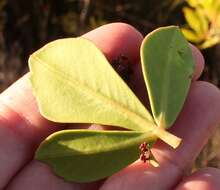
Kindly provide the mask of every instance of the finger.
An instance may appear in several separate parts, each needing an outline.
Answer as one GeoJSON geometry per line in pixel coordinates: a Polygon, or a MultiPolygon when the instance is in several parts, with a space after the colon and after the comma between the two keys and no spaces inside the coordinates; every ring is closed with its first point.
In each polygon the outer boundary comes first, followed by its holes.
{"type": "Polygon", "coordinates": [[[177,190],[215,190],[219,190],[220,184],[220,170],[215,168],[206,168],[199,170],[194,173],[191,175],[183,179],[183,180],[178,186],[176,189],[177,190]]]}
{"type": "Polygon", "coordinates": [[[121,23],[112,23],[114,24],[110,24],[99,27],[99,28],[84,35],[82,36],[87,38],[88,39],[96,39],[92,42],[94,42],[98,48],[102,50],[102,51],[109,60],[111,60],[119,56],[120,55],[124,55],[129,59],[131,63],[137,63],[139,60],[139,52],[141,43],[143,39],[143,37],[136,29],[129,25],[121,23]]]}
{"type": "Polygon", "coordinates": [[[188,170],[203,147],[207,142],[209,138],[212,134],[220,121],[220,92],[218,88],[211,84],[207,82],[197,81],[192,84],[188,97],[186,101],[183,109],[174,125],[170,131],[176,135],[182,138],[182,143],[179,148],[175,150],[169,147],[162,142],[158,143],[155,149],[160,153],[158,154],[165,155],[166,159],[173,160],[177,165],[181,166],[183,170],[188,170]]]}
{"type": "Polygon", "coordinates": [[[25,168],[25,172],[20,172],[22,173],[15,178],[17,179],[13,181],[7,186],[6,190],[22,190],[26,189],[31,190],[79,190],[87,190],[85,189],[92,190],[97,190],[100,185],[101,182],[90,183],[86,184],[72,183],[68,183],[62,179],[54,175],[53,173],[48,166],[39,162],[35,161],[34,161],[25,168]]]}
{"type": "MultiPolygon", "coordinates": [[[[1,114],[2,118],[0,122],[0,135],[1,133],[0,144],[1,147],[0,152],[0,189],[2,189],[22,166],[33,156],[34,149],[42,139],[54,130],[55,124],[44,119],[39,113],[35,99],[33,96],[27,76],[25,76],[18,81],[8,89],[1,95],[1,105],[1,114]]],[[[101,48],[103,48],[109,59],[114,58],[110,56],[116,56],[119,54],[123,54],[134,60],[138,57],[136,49],[139,49],[142,37],[134,28],[128,25],[117,23],[103,26],[84,36],[92,41],[101,48]],[[117,47],[115,44],[117,41],[117,47]],[[107,42],[109,43],[102,43],[107,42]]],[[[36,178],[32,180],[38,181],[36,178]]]]}
{"type": "Polygon", "coordinates": [[[151,189],[158,190],[162,189],[164,190],[173,188],[183,176],[197,156],[219,122],[220,120],[220,93],[218,89],[209,83],[203,82],[193,82],[191,89],[183,109],[180,115],[172,129],[171,132],[183,139],[180,147],[174,150],[167,145],[159,141],[153,149],[153,153],[160,164],[160,168],[154,168],[139,161],[114,175],[107,180],[102,187],[101,190],[110,190],[108,189],[121,190],[125,189],[127,190],[134,189],[138,186],[140,190],[150,187],[151,189]]]}
{"type": "Polygon", "coordinates": [[[32,158],[36,146],[40,140],[57,129],[56,125],[42,118],[39,113],[37,107],[35,100],[31,93],[27,75],[19,80],[3,93],[0,97],[0,163],[0,189],[4,189],[3,188],[15,174],[19,170],[23,167],[26,162],[32,158]]]}
{"type": "Polygon", "coordinates": [[[192,54],[195,61],[195,69],[192,80],[194,80],[194,81],[198,79],[201,75],[203,71],[204,67],[204,58],[201,53],[196,47],[191,44],[190,45],[190,46],[192,50],[192,54]]]}

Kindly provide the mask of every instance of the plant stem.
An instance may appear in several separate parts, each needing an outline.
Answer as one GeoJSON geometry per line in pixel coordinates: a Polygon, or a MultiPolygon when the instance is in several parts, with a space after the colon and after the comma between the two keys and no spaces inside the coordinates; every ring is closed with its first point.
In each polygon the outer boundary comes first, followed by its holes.
{"type": "Polygon", "coordinates": [[[160,127],[156,127],[153,131],[154,134],[163,141],[168,144],[174,148],[177,148],[181,142],[182,140],[182,139],[170,133],[163,128],[160,127]]]}

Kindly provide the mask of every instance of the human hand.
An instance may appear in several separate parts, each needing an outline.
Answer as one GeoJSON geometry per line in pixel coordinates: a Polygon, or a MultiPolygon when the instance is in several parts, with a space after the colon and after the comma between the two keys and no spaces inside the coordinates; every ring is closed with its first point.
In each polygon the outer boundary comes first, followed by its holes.
{"type": "MultiPolygon", "coordinates": [[[[68,183],[53,174],[53,172],[45,165],[37,161],[33,160],[34,152],[41,141],[50,134],[58,130],[69,128],[73,128],[92,127],[88,125],[68,125],[53,123],[43,118],[39,113],[35,98],[33,97],[27,74],[2,93],[0,97],[0,189],[11,190],[21,190],[25,189],[32,190],[88,190],[96,189],[105,190],[131,190],[135,189],[168,190],[172,189],[181,190],[186,190],[197,189],[202,190],[219,189],[220,185],[219,177],[220,173],[219,169],[210,168],[202,169],[191,175],[186,177],[191,168],[193,162],[219,122],[220,118],[220,91],[211,84],[206,82],[196,81],[202,72],[204,63],[202,56],[196,48],[192,47],[193,54],[196,62],[196,67],[191,88],[183,109],[180,115],[171,130],[172,133],[183,139],[182,145],[174,150],[159,140],[152,150],[155,156],[160,163],[160,167],[156,168],[138,161],[105,180],[88,184],[68,183]]],[[[142,76],[139,61],[139,48],[143,38],[140,33],[130,26],[125,24],[116,23],[103,26],[84,35],[87,38],[93,41],[103,52],[110,61],[122,54],[128,57],[132,64],[133,74],[130,81],[134,91],[144,104],[147,105],[146,94],[146,88],[142,76]]]]}

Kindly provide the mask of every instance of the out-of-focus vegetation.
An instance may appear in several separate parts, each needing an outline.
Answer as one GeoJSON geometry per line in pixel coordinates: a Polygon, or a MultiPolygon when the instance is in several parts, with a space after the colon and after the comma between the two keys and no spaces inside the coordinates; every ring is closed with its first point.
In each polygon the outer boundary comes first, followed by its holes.
{"type": "Polygon", "coordinates": [[[182,29],[182,31],[188,40],[196,44],[199,48],[203,49],[212,47],[220,42],[220,1],[218,0],[187,0],[187,2],[189,6],[188,7],[184,7],[183,10],[184,15],[187,22],[187,26],[182,29]]]}
{"type": "MultiPolygon", "coordinates": [[[[36,0],[32,1],[28,0],[0,0],[0,92],[8,86],[27,71],[27,61],[29,54],[48,42],[54,39],[80,35],[101,25],[112,22],[125,22],[134,26],[144,35],[158,27],[172,24],[181,26],[186,37],[200,48],[206,50],[202,50],[206,60],[206,66],[203,74],[201,78],[214,84],[220,86],[220,50],[219,41],[220,13],[219,0],[137,0],[113,0],[109,1],[99,0],[36,0]]],[[[203,150],[195,164],[195,168],[206,166],[211,166],[220,167],[220,130],[218,130],[208,144],[203,150]]]]}

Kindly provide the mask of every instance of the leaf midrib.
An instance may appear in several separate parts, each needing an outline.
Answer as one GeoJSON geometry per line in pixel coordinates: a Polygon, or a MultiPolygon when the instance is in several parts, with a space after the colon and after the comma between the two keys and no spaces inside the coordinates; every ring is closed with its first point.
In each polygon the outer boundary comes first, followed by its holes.
{"type": "MultiPolygon", "coordinates": [[[[116,101],[111,99],[105,95],[98,93],[80,81],[78,81],[72,78],[70,82],[67,77],[60,72],[55,69],[45,62],[43,61],[35,55],[33,54],[31,57],[41,64],[43,64],[46,68],[54,73],[57,73],[54,75],[60,79],[60,80],[68,83],[71,87],[77,86],[77,88],[83,92],[86,91],[91,97],[91,95],[97,99],[95,100],[101,100],[101,102],[104,102],[112,108],[112,107],[118,111],[119,113],[123,115],[125,113],[126,113],[128,117],[126,118],[131,118],[134,120],[129,120],[134,123],[138,126],[140,127],[141,131],[147,131],[154,130],[156,126],[155,125],[154,123],[134,112],[133,111],[128,109],[123,105],[116,101]]],[[[121,127],[125,127],[127,126],[123,126],[121,127]]]]}
{"type": "MultiPolygon", "coordinates": [[[[159,118],[158,123],[157,123],[159,127],[166,128],[170,126],[166,126],[166,116],[168,105],[168,95],[167,91],[170,84],[171,70],[171,65],[170,67],[172,57],[170,52],[172,52],[172,50],[170,50],[174,47],[171,47],[168,52],[168,56],[165,67],[163,76],[163,80],[161,81],[164,81],[162,88],[162,92],[160,97],[161,101],[161,112],[159,118]]],[[[173,44],[173,42],[175,39],[176,32],[174,30],[174,33],[171,40],[170,39],[170,44],[173,44]]]]}

